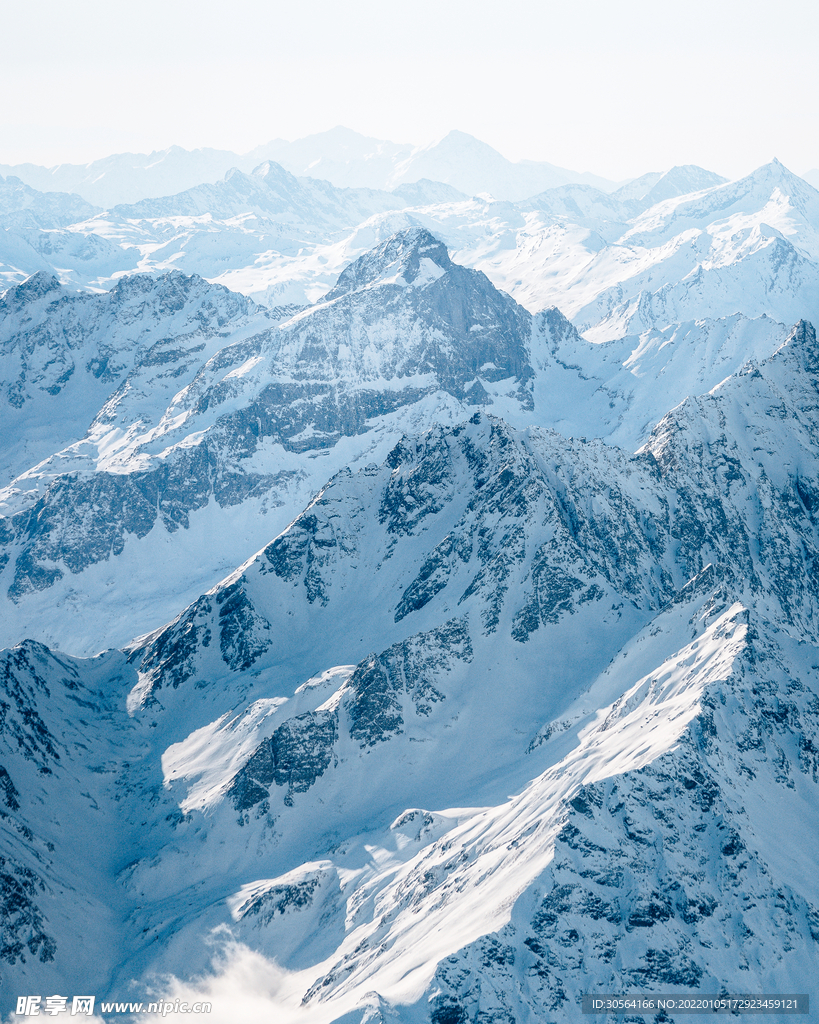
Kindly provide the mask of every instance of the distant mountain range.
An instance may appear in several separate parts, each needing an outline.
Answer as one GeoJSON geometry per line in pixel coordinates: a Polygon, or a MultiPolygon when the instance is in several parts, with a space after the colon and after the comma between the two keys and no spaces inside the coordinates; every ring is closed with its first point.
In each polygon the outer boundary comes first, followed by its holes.
{"type": "Polygon", "coordinates": [[[68,194],[39,192],[11,177],[0,182],[0,215],[7,229],[0,236],[0,278],[11,284],[41,270],[69,285],[108,289],[124,272],[193,272],[269,306],[310,304],[328,292],[345,265],[397,231],[421,225],[443,240],[461,263],[479,269],[533,312],[556,304],[594,340],[614,339],[704,315],[719,318],[741,311],[753,317],[768,313],[781,322],[791,322],[801,313],[815,318],[814,274],[819,258],[815,189],[775,160],[733,183],[693,165],[645,175],[610,193],[582,184],[561,185],[516,203],[467,196],[448,184],[426,178],[394,189],[341,188],[321,179],[294,176],[277,163],[267,160],[249,174],[234,168],[218,182],[200,184],[179,193],[100,210],[68,194]]]}
{"type": "Polygon", "coordinates": [[[216,182],[233,168],[249,172],[265,161],[274,160],[295,175],[326,179],[339,188],[371,188],[388,190],[426,178],[449,184],[465,193],[490,192],[496,199],[519,200],[551,187],[573,182],[584,183],[609,191],[616,183],[590,173],[577,173],[540,161],[511,162],[486,144],[465,133],[454,130],[438,143],[420,148],[367,137],[341,127],[292,142],[276,140],[243,154],[213,149],[184,150],[178,146],[149,154],[118,154],[83,165],[63,164],[48,168],[30,164],[0,165],[0,176],[13,175],[37,190],[75,193],[94,205],[105,207],[176,193],[206,182],[216,182]]]}

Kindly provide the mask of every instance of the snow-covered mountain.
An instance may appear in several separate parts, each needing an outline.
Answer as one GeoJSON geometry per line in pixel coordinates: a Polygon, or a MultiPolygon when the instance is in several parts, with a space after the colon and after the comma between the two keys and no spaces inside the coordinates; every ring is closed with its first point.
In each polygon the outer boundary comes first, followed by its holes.
{"type": "Polygon", "coordinates": [[[396,166],[410,159],[418,147],[408,144],[401,144],[366,136],[342,126],[291,141],[277,139],[257,148],[253,153],[258,162],[269,160],[277,162],[295,175],[324,179],[341,188],[369,188],[383,190],[390,189],[396,166]]]}
{"type": "MultiPolygon", "coordinates": [[[[23,994],[96,992],[99,1001],[210,1000],[210,1020],[327,1024],[522,1024],[580,1020],[583,992],[808,993],[819,963],[819,901],[813,852],[819,825],[818,345],[819,193],[776,161],[733,183],[693,165],[645,175],[611,192],[575,180],[491,199],[545,169],[514,165],[458,132],[423,152],[337,130],[188,181],[183,176],[225,154],[155,154],[155,169],[135,158],[128,205],[86,200],[7,177],[0,190],[0,400],[0,786],[0,1016],[23,994]],[[182,181],[151,196],[144,182],[182,181]]],[[[125,180],[115,160],[89,169],[105,190],[125,180]]],[[[682,1022],[684,1016],[630,1015],[634,1023],[682,1022]]]]}
{"type": "Polygon", "coordinates": [[[478,267],[531,310],[558,303],[579,329],[592,340],[610,340],[694,318],[765,314],[786,323],[803,315],[815,317],[816,236],[819,229],[819,193],[776,161],[735,182],[716,184],[694,194],[678,193],[640,210],[641,201],[627,195],[624,200],[573,187],[547,194],[508,210],[500,204],[487,205],[472,214],[484,223],[484,238],[473,240],[457,224],[453,210],[439,232],[464,263],[478,267]]]}
{"type": "Polygon", "coordinates": [[[676,992],[803,991],[816,965],[819,915],[810,837],[819,825],[815,653],[819,591],[814,578],[819,348],[811,325],[799,323],[775,353],[666,415],[638,454],[537,429],[518,431],[487,413],[403,439],[381,464],[339,473],[280,536],[171,622],[126,648],[86,661],[60,656],[31,641],[3,654],[8,711],[4,733],[4,982],[29,991],[94,990],[103,997],[145,999],[148,991],[214,1000],[215,1020],[256,1019],[266,1006],[287,1022],[579,1020],[579,993],[639,988],[676,992]]]}
{"type": "Polygon", "coordinates": [[[59,191],[41,192],[28,186],[18,178],[12,176],[0,180],[0,220],[5,228],[32,229],[43,229],[65,227],[92,216],[101,211],[76,195],[67,195],[59,191]]]}
{"type": "Polygon", "coordinates": [[[399,162],[385,185],[391,187],[423,178],[444,182],[470,195],[488,191],[497,200],[519,201],[550,188],[571,183],[585,184],[609,191],[616,187],[615,183],[590,173],[577,173],[543,162],[529,161],[511,162],[491,147],[470,135],[459,131],[452,131],[439,142],[414,152],[399,162]]]}
{"type": "MultiPolygon", "coordinates": [[[[418,222],[443,239],[459,261],[480,270],[534,312],[557,304],[585,334],[596,340],[610,340],[704,316],[767,315],[786,323],[805,315],[815,318],[813,278],[816,272],[819,193],[775,162],[732,184],[698,168],[680,168],[610,195],[584,185],[562,186],[515,205],[476,198],[442,201],[436,196],[384,196],[369,218],[344,229],[341,217],[323,243],[305,234],[300,254],[269,238],[253,238],[246,223],[235,255],[229,255],[237,227],[228,221],[194,229],[209,242],[204,261],[199,258],[195,237],[177,225],[174,238],[160,247],[143,244],[143,268],[180,266],[270,303],[313,301],[329,288],[345,264],[394,231],[418,222]],[[215,264],[209,254],[219,251],[224,262],[215,264]]],[[[114,242],[133,235],[134,225],[110,226],[104,233],[114,242]]],[[[155,222],[141,222],[154,233],[155,222]]]]}
{"type": "Polygon", "coordinates": [[[4,501],[4,588],[12,602],[5,620],[6,640],[22,629],[74,651],[99,642],[101,622],[114,631],[108,642],[120,642],[172,611],[183,592],[195,594],[279,530],[329,473],[346,465],[381,459],[405,430],[458,419],[471,407],[495,404],[499,411],[532,410],[531,316],[480,274],[452,264],[444,246],[419,228],[386,242],[348,268],[324,302],[278,324],[275,315],[200,279],[171,274],[162,278],[125,278],[105,296],[69,295],[52,279],[37,277],[5,294],[4,351],[7,399],[16,428],[9,438],[42,434],[8,450],[4,501]],[[100,605],[93,626],[84,613],[88,602],[100,605]],[[167,573],[164,584],[157,578],[155,563],[161,556],[167,573]],[[207,537],[208,560],[192,555],[207,537]],[[172,545],[169,533],[184,532],[172,545]]]}
{"type": "MultiPolygon", "coordinates": [[[[176,393],[179,368],[204,352],[206,358],[223,347],[228,330],[233,337],[244,329],[258,332],[276,321],[268,310],[256,308],[252,301],[201,280],[174,273],[159,279],[143,276],[123,278],[110,292],[94,295],[65,288],[54,278],[41,272],[5,292],[0,301],[3,341],[2,346],[3,410],[5,429],[0,440],[0,463],[3,478],[8,481],[53,453],[83,438],[89,425],[115,391],[140,370],[151,375],[140,393],[143,404],[153,404],[176,393]]],[[[140,416],[138,392],[133,385],[126,388],[136,417],[140,416]]]]}
{"type": "Polygon", "coordinates": [[[781,344],[787,329],[769,318],[691,322],[607,345],[590,345],[555,308],[534,316],[476,272],[453,263],[443,245],[422,228],[413,228],[389,238],[349,266],[322,302],[301,311],[262,309],[244,297],[175,272],[159,278],[125,277],[106,295],[73,294],[42,274],[8,291],[0,308],[0,337],[8,432],[3,458],[0,590],[4,607],[2,641],[13,644],[22,632],[73,654],[92,653],[151,628],[266,543],[333,471],[381,460],[403,433],[455,422],[483,407],[521,428],[535,422],[571,436],[599,436],[634,450],[657,419],[687,396],[713,387],[753,355],[764,359],[781,344]]]}
{"type": "Polygon", "coordinates": [[[135,270],[138,264],[137,250],[125,248],[91,230],[84,231],[71,227],[95,216],[100,211],[75,195],[58,192],[40,192],[27,186],[18,177],[0,178],[0,281],[6,287],[39,272],[58,273],[65,281],[74,280],[83,285],[109,282],[114,275],[135,270]]]}
{"type": "Polygon", "coordinates": [[[135,204],[113,207],[111,215],[128,220],[158,220],[207,217],[218,222],[251,215],[259,221],[286,228],[296,224],[304,238],[325,238],[334,231],[359,224],[374,214],[406,205],[389,194],[369,189],[338,189],[327,182],[311,178],[297,179],[278,164],[268,161],[256,167],[251,175],[234,169],[228,171],[223,180],[210,185],[203,184],[176,195],[142,200],[135,204]]]}
{"type": "Polygon", "coordinates": [[[581,330],[593,328],[594,338],[621,337],[624,331],[687,319],[692,313],[711,316],[739,310],[753,316],[765,313],[786,321],[798,310],[817,317],[815,281],[819,258],[819,192],[775,161],[741,180],[716,186],[691,196],[678,196],[655,205],[635,220],[615,250],[600,252],[581,274],[586,281],[594,280],[595,297],[572,316],[581,330]],[[607,287],[597,291],[608,273],[616,279],[607,287]]]}

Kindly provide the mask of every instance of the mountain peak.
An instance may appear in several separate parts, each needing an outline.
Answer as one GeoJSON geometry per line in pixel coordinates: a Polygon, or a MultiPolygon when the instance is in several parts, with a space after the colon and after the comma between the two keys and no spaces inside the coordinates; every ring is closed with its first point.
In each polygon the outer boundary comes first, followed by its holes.
{"type": "Polygon", "coordinates": [[[38,271],[19,284],[8,289],[3,295],[1,301],[8,307],[19,308],[28,303],[33,302],[52,292],[60,290],[62,286],[57,278],[46,271],[38,271]]]}
{"type": "MultiPolygon", "coordinates": [[[[298,186],[298,182],[295,176],[288,171],[280,164],[273,160],[269,159],[264,161],[253,169],[252,173],[249,177],[263,181],[266,185],[270,186],[275,183],[286,184],[289,186],[298,186]]],[[[228,175],[225,176],[227,181],[228,175]]],[[[227,172],[231,174],[235,172],[227,172]]]]}
{"type": "Polygon", "coordinates": [[[400,231],[356,260],[342,272],[335,287],[325,296],[325,301],[331,301],[349,293],[381,283],[420,287],[430,284],[451,268],[452,264],[445,245],[424,228],[417,226],[400,231]]]}
{"type": "Polygon", "coordinates": [[[503,155],[487,143],[469,134],[456,129],[453,129],[439,141],[425,148],[427,153],[434,154],[440,158],[453,159],[460,156],[468,155],[475,159],[487,160],[505,165],[509,163],[503,155]]]}
{"type": "Polygon", "coordinates": [[[624,185],[614,193],[620,200],[638,202],[645,209],[666,199],[682,196],[726,183],[727,179],[720,175],[693,164],[675,166],[664,172],[650,172],[624,185]]]}
{"type": "Polygon", "coordinates": [[[483,147],[492,148],[474,136],[454,128],[444,136],[439,142],[462,145],[479,145],[483,147]]]}
{"type": "Polygon", "coordinates": [[[751,180],[762,181],[774,180],[781,181],[787,181],[788,183],[801,182],[801,179],[787,168],[778,158],[774,157],[771,161],[757,168],[748,176],[751,180]]]}
{"type": "Polygon", "coordinates": [[[694,164],[675,165],[665,172],[654,187],[656,189],[664,182],[679,189],[680,193],[698,191],[712,186],[726,183],[728,179],[723,176],[694,164]]]}
{"type": "Polygon", "coordinates": [[[791,357],[796,363],[799,369],[815,377],[819,377],[819,346],[817,342],[816,330],[810,322],[801,318],[791,329],[786,339],[778,351],[791,357]]]}
{"type": "Polygon", "coordinates": [[[816,190],[804,179],[793,172],[776,157],[759,167],[735,184],[745,192],[753,192],[766,199],[774,189],[779,189],[783,195],[787,196],[792,206],[800,210],[809,221],[814,222],[819,210],[816,203],[816,190]]]}

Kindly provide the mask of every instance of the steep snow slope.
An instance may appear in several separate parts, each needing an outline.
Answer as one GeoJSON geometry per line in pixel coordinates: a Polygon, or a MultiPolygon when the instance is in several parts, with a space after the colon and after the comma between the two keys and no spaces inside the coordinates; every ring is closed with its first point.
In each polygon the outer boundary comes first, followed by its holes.
{"type": "Polygon", "coordinates": [[[554,308],[537,315],[534,322],[542,328],[544,342],[533,347],[535,420],[571,436],[599,436],[630,451],[639,447],[662,414],[685,399],[714,387],[749,360],[766,358],[783,342],[788,330],[766,316],[751,320],[739,314],[718,320],[700,319],[651,330],[607,343],[591,344],[554,308]]]}
{"type": "Polygon", "coordinates": [[[746,177],[733,182],[726,182],[711,188],[699,189],[691,196],[679,192],[665,203],[655,205],[638,219],[626,237],[644,245],[659,245],[694,227],[711,226],[725,233],[743,227],[742,218],[750,212],[759,210],[773,226],[787,236],[798,235],[800,247],[813,258],[819,257],[819,241],[816,224],[819,213],[819,193],[775,159],[770,163],[762,166],[746,177]]]}
{"type": "Polygon", "coordinates": [[[112,937],[92,976],[99,994],[144,993],[151,970],[176,974],[163,990],[216,998],[216,1020],[241,1014],[313,1021],[483,1021],[579,1019],[579,992],[628,985],[686,991],[745,990],[749,978],[774,991],[800,991],[816,966],[819,916],[809,839],[819,824],[815,656],[818,619],[816,491],[819,351],[814,330],[803,322],[773,354],[667,414],[638,455],[540,430],[519,431],[479,411],[467,422],[401,440],[382,465],[337,475],[284,533],[165,627],[93,662],[60,658],[31,643],[3,655],[3,679],[16,708],[4,737],[7,915],[4,970],[28,991],[71,990],[92,975],[68,953],[87,929],[112,937]],[[227,956],[213,975],[193,980],[209,963],[213,929],[227,956]],[[65,722],[67,700],[85,709],[81,743],[65,722]],[[96,872],[104,877],[105,907],[83,896],[96,872]],[[98,837],[93,856],[81,862],[79,835],[98,837]],[[62,791],[72,792],[70,819],[55,811],[62,791]]]}

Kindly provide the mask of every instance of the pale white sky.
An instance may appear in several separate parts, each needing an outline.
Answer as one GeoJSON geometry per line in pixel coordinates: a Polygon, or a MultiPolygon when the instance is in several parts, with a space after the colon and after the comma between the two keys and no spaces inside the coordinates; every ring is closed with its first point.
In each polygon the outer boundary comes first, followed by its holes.
{"type": "Polygon", "coordinates": [[[537,159],[618,179],[680,163],[696,163],[734,178],[777,156],[797,174],[819,166],[818,6],[805,0],[464,0],[237,0],[0,0],[3,38],[0,162],[83,161],[123,150],[149,151],[173,144],[246,150],[277,137],[292,139],[341,124],[363,133],[400,142],[429,143],[455,127],[479,137],[512,159],[537,159]]]}

